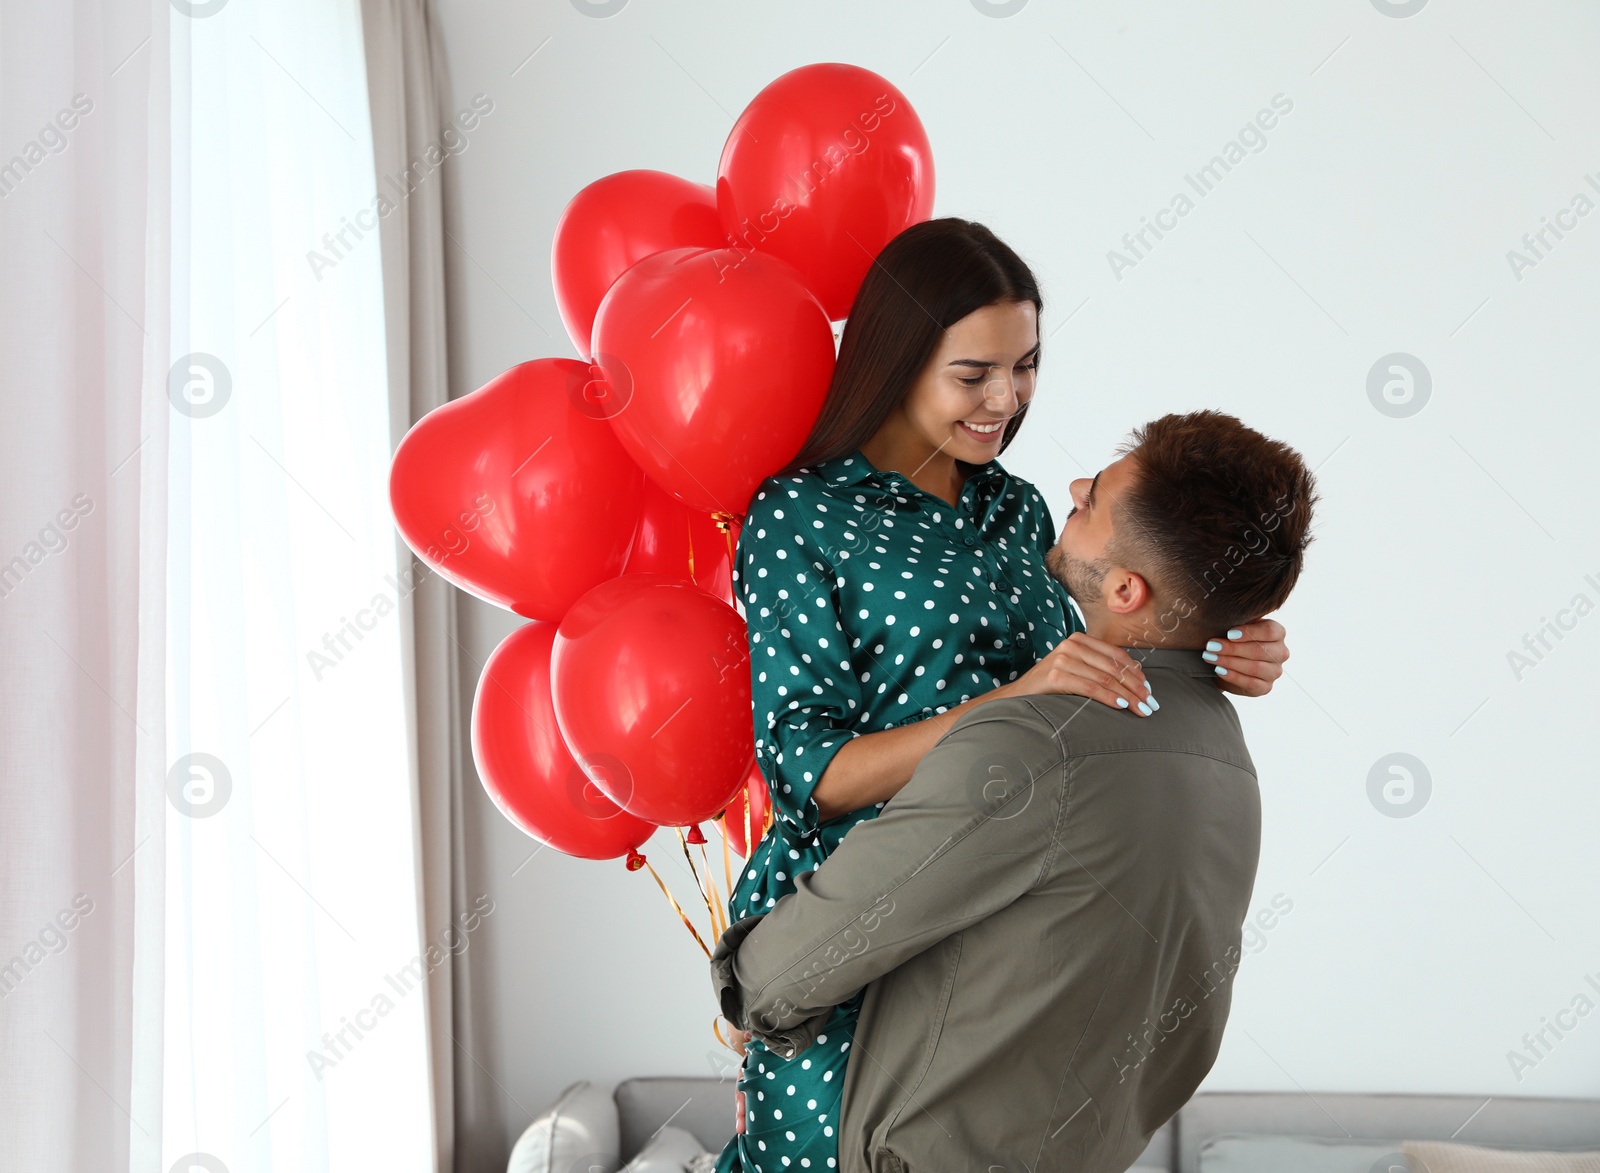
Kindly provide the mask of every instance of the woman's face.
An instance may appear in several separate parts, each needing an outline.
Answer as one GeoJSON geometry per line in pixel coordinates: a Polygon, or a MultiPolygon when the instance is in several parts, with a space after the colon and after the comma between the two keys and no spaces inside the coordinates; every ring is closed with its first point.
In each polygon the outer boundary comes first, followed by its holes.
{"type": "Polygon", "coordinates": [[[896,413],[900,427],[911,429],[911,438],[925,443],[928,453],[939,452],[976,465],[996,457],[1006,422],[1032,399],[1038,346],[1036,306],[1030,301],[996,303],[981,308],[950,326],[896,413]]]}

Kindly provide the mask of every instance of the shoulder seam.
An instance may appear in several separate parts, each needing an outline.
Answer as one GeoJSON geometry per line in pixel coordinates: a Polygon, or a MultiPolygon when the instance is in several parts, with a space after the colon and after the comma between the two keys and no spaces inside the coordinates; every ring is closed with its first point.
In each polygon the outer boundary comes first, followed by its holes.
{"type": "MultiPolygon", "coordinates": [[[[1253,764],[1228,751],[1214,749],[1200,742],[1176,742],[1160,746],[1122,745],[1109,745],[1073,752],[1067,745],[1062,733],[1029,696],[1007,698],[1020,701],[1036,714],[1043,723],[1051,729],[1052,736],[1060,748],[1063,761],[1124,753],[1175,753],[1205,758],[1240,770],[1253,778],[1257,778],[1253,764]]],[[[1099,702],[1085,701],[1091,704],[1099,702]]]]}

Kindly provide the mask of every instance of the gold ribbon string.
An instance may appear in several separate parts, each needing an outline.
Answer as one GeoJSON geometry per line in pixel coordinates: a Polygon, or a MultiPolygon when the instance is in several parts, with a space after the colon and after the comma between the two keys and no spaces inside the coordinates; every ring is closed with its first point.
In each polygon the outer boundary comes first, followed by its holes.
{"type": "Polygon", "coordinates": [[[653,867],[642,854],[635,852],[628,860],[629,870],[636,870],[641,866],[648,870],[674,911],[702,949],[709,961],[711,952],[698,932],[677,901],[653,867]]]}
{"type": "MultiPolygon", "coordinates": [[[[728,837],[726,830],[726,812],[724,812],[720,836],[722,848],[722,858],[728,900],[731,904],[732,886],[730,855],[728,837]]],[[[725,907],[724,911],[725,915],[731,915],[725,907]]]]}
{"type": "Polygon", "coordinates": [[[707,848],[703,837],[698,845],[702,856],[702,863],[707,885],[710,891],[710,899],[709,904],[712,916],[712,931],[719,939],[726,930],[727,924],[725,917],[725,902],[715,886],[707,848]]]}
{"type": "Polygon", "coordinates": [[[683,852],[700,894],[706,905],[713,934],[720,937],[720,931],[717,927],[718,917],[715,906],[714,895],[715,890],[708,870],[703,880],[699,869],[695,867],[682,827],[675,828],[678,835],[683,852]]]}

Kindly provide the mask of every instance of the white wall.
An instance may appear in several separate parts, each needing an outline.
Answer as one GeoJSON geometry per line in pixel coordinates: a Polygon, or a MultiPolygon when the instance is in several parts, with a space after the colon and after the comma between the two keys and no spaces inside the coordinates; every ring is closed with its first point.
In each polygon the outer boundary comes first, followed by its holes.
{"type": "MultiPolygon", "coordinates": [[[[1284,614],[1295,656],[1273,697],[1239,704],[1260,773],[1266,818],[1256,904],[1282,893],[1293,905],[1239,971],[1232,1028],[1208,1088],[1452,1091],[1494,1095],[1600,1095],[1600,1014],[1589,1015],[1518,1081],[1506,1054],[1600,978],[1597,745],[1587,658],[1600,652],[1600,618],[1585,618],[1518,680],[1506,654],[1580,595],[1600,605],[1600,534],[1592,517],[1600,215],[1588,215],[1518,280],[1506,253],[1600,177],[1600,9],[1585,3],[1433,0],[1407,19],[1380,13],[1373,0],[1227,4],[1064,5],[1037,0],[1000,19],[964,0],[739,4],[634,0],[607,20],[581,14],[582,3],[440,2],[457,107],[483,91],[496,107],[448,169],[453,390],[462,394],[524,358],[575,353],[560,326],[548,276],[552,230],[565,201],[587,182],[621,168],[652,167],[710,182],[731,120],[764,83],[800,63],[839,59],[878,70],[906,92],[930,131],[939,174],[935,213],[982,219],[1033,263],[1046,285],[1046,360],[1029,424],[1005,459],[1065,513],[1067,479],[1098,467],[1130,425],[1173,409],[1218,406],[1299,447],[1318,468],[1325,497],[1309,572],[1284,614]],[[1252,153],[1119,280],[1106,257],[1279,93],[1294,104],[1252,153]],[[1409,419],[1382,414],[1367,397],[1368,369],[1392,351],[1416,355],[1432,375],[1432,399],[1409,419]],[[1394,751],[1416,756],[1432,778],[1431,799],[1412,817],[1385,817],[1368,798],[1368,770],[1394,751]]],[[[538,854],[473,790],[473,885],[498,901],[473,956],[478,1033],[470,1043],[484,1163],[571,1078],[707,1072],[712,1007],[701,958],[644,873],[538,854]]],[[[469,603],[465,635],[467,680],[513,622],[469,603]]]]}

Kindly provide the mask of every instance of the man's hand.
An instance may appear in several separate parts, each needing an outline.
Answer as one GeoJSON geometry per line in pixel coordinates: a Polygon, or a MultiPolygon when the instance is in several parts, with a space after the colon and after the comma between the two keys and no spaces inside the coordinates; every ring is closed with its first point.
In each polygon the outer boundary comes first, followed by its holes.
{"type": "Polygon", "coordinates": [[[1203,656],[1216,667],[1219,686],[1226,691],[1243,696],[1260,697],[1270,692],[1275,682],[1283,673],[1283,664],[1290,656],[1284,639],[1286,632],[1281,623],[1268,619],[1259,619],[1245,624],[1209,641],[1203,656]]]}

